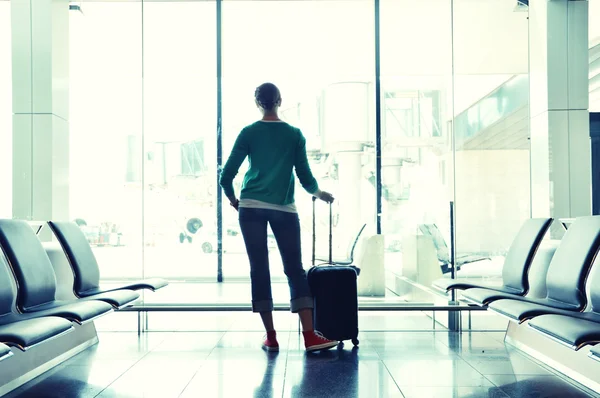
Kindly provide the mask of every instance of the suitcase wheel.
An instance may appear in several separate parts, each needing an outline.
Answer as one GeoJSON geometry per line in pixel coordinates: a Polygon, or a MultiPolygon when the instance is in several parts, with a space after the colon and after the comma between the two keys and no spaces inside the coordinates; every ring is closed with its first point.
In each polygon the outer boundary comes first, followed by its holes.
{"type": "Polygon", "coordinates": [[[358,346],[359,344],[359,340],[355,338],[351,340],[353,341],[352,342],[354,346],[358,346]]]}

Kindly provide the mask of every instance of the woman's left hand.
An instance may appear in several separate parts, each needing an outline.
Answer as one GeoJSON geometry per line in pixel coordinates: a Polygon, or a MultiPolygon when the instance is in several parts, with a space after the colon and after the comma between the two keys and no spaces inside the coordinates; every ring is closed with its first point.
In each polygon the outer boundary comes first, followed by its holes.
{"type": "Polygon", "coordinates": [[[239,209],[239,201],[240,200],[236,199],[235,200],[230,202],[230,204],[237,212],[239,209]]]}

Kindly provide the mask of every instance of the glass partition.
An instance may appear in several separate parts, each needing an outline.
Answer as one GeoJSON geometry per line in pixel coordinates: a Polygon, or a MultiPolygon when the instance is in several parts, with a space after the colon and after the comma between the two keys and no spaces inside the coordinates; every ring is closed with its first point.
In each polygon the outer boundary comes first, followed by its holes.
{"type": "Polygon", "coordinates": [[[382,232],[385,236],[386,264],[390,289],[406,301],[432,304],[434,299],[430,292],[431,282],[449,273],[449,259],[450,203],[453,199],[452,190],[453,156],[452,149],[451,108],[445,99],[452,96],[451,74],[452,54],[451,2],[447,0],[427,0],[416,3],[408,0],[382,0],[381,5],[381,43],[382,197],[382,232]]]}
{"type": "MultiPolygon", "coordinates": [[[[322,189],[332,192],[336,199],[333,207],[334,231],[334,253],[336,257],[349,257],[352,245],[364,223],[374,231],[376,188],[373,177],[375,173],[374,140],[374,35],[373,2],[362,1],[224,1],[223,6],[223,144],[225,161],[241,128],[261,118],[254,102],[254,89],[263,82],[271,81],[280,88],[282,95],[281,119],[301,129],[307,141],[307,150],[311,168],[322,189]],[[345,18],[337,18],[342,12],[345,18]]],[[[249,280],[249,266],[235,211],[229,207],[226,198],[223,209],[224,237],[224,253],[223,270],[225,279],[238,278],[249,280]]],[[[312,240],[312,197],[297,183],[295,190],[297,208],[300,215],[305,268],[310,267],[312,240]]],[[[317,202],[317,256],[322,258],[328,254],[328,207],[322,202],[317,202]]],[[[285,277],[275,241],[272,236],[269,240],[272,280],[284,281],[285,277]]],[[[278,288],[275,300],[285,302],[290,299],[286,284],[278,288]]],[[[236,181],[237,195],[247,164],[246,160],[236,181]]]]}
{"type": "Polygon", "coordinates": [[[588,25],[589,31],[589,35],[590,75],[590,87],[589,108],[590,112],[600,112],[600,2],[596,1],[591,1],[589,4],[589,9],[588,13],[589,17],[589,21],[588,25]]]}
{"type": "MultiPolygon", "coordinates": [[[[524,221],[530,217],[529,96],[528,59],[528,13],[507,0],[493,0],[482,2],[475,0],[454,0],[454,116],[455,152],[456,242],[458,277],[500,284],[505,256],[510,245],[524,221]]],[[[481,328],[506,327],[506,321],[487,313],[478,313],[474,318],[481,328]]]]}
{"type": "Polygon", "coordinates": [[[144,274],[143,239],[144,222],[143,213],[143,182],[142,67],[142,8],[140,2],[84,2],[81,12],[70,12],[70,185],[70,217],[79,224],[86,235],[102,268],[101,274],[104,281],[139,278],[144,274]]]}
{"type": "MultiPolygon", "coordinates": [[[[217,260],[216,138],[216,10],[214,1],[196,2],[145,2],[143,11],[144,57],[143,161],[144,213],[144,276],[163,277],[172,280],[206,280],[215,281],[217,260]]],[[[178,301],[193,301],[201,299],[191,291],[180,296],[178,301]]]]}
{"type": "Polygon", "coordinates": [[[529,108],[528,53],[528,13],[516,10],[511,1],[497,0],[482,2],[474,0],[454,0],[454,117],[456,171],[455,175],[456,197],[456,240],[459,270],[458,277],[499,278],[506,251],[524,221],[530,217],[529,108]],[[486,21],[485,25],[473,24],[475,16],[486,21]]]}
{"type": "Polygon", "coordinates": [[[419,2],[381,0],[381,75],[382,89],[381,106],[383,233],[386,239],[386,269],[388,273],[388,288],[409,302],[441,304],[450,299],[430,288],[435,279],[452,277],[450,201],[454,204],[454,218],[457,276],[499,281],[506,251],[523,222],[530,216],[529,138],[528,11],[508,0],[431,0],[419,2]]]}
{"type": "MultiPolygon", "coordinates": [[[[498,281],[506,251],[521,224],[530,214],[528,31],[526,7],[515,7],[515,0],[380,0],[378,32],[375,25],[376,5],[374,0],[312,0],[226,1],[86,1],[70,14],[70,179],[70,219],[79,223],[99,261],[103,283],[146,277],[166,277],[172,285],[158,293],[144,294],[145,303],[180,304],[250,303],[249,266],[235,210],[217,200],[218,146],[222,145],[224,163],[241,128],[261,118],[252,96],[256,87],[267,80],[278,85],[282,93],[281,119],[300,128],[306,137],[310,165],[322,188],[333,193],[333,257],[351,258],[362,270],[359,286],[360,305],[447,305],[449,298],[431,289],[433,280],[452,276],[450,227],[456,232],[454,243],[459,260],[458,277],[498,281]],[[380,192],[383,259],[377,260],[375,236],[378,192],[380,192]],[[217,265],[222,262],[224,283],[217,283],[217,265]],[[455,206],[454,226],[450,217],[450,202],[455,206]],[[377,150],[381,150],[381,169],[377,170],[377,150]],[[217,136],[217,123],[222,123],[222,139],[217,136]],[[219,253],[218,224],[223,226],[219,253]],[[384,287],[375,293],[369,288],[378,284],[384,287]],[[376,59],[376,43],[380,44],[380,59],[376,59]]],[[[0,185],[11,187],[11,90],[1,90],[0,103],[0,185]]],[[[0,86],[11,87],[10,3],[0,1],[0,54],[0,86]]],[[[300,213],[305,267],[311,266],[312,198],[297,184],[296,203],[300,213]]],[[[287,304],[289,293],[275,240],[270,236],[269,245],[275,302],[287,304]]],[[[328,214],[326,204],[317,203],[317,257],[327,260],[328,214]]],[[[11,214],[12,195],[0,197],[0,217],[11,214]]],[[[246,163],[235,182],[238,195],[246,163]]]]}

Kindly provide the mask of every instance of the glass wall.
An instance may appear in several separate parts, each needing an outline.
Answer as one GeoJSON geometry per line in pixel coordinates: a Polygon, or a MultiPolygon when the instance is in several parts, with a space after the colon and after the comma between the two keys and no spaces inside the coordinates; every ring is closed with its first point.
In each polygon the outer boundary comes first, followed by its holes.
{"type": "Polygon", "coordinates": [[[448,265],[442,263],[449,255],[447,247],[432,239],[432,234],[442,242],[448,242],[450,227],[449,204],[453,199],[452,180],[453,162],[451,122],[452,118],[452,104],[446,100],[452,99],[452,49],[451,2],[446,0],[426,0],[415,3],[407,0],[383,0],[381,4],[381,44],[382,196],[382,232],[385,236],[386,250],[385,260],[392,291],[408,301],[432,302],[433,298],[428,289],[433,281],[449,271],[448,265]]]}
{"type": "MultiPolygon", "coordinates": [[[[254,101],[254,89],[263,82],[271,81],[280,88],[282,95],[281,119],[300,128],[306,138],[310,166],[322,189],[332,192],[336,199],[334,207],[334,252],[337,257],[346,256],[362,225],[366,223],[374,230],[376,191],[373,177],[375,172],[374,141],[374,22],[372,1],[224,1],[223,6],[223,139],[225,161],[240,130],[261,117],[254,101]],[[342,12],[345,18],[337,18],[342,12]]],[[[225,278],[249,278],[248,263],[235,212],[225,201],[223,211],[224,235],[224,251],[223,270],[225,278]]],[[[296,203],[300,215],[305,267],[310,267],[312,240],[312,198],[297,182],[296,203]]],[[[317,256],[322,257],[328,254],[328,206],[322,202],[317,202],[317,256]]],[[[283,268],[274,239],[269,238],[271,273],[273,280],[284,280],[283,268]]],[[[240,170],[236,188],[238,195],[243,174],[247,168],[247,160],[240,170]]],[[[282,289],[282,295],[274,299],[286,303],[290,294],[282,289]]]]}
{"type": "MultiPolygon", "coordinates": [[[[381,271],[386,287],[375,296],[361,291],[361,304],[371,300],[397,304],[442,304],[448,299],[432,291],[431,281],[451,275],[450,204],[454,203],[458,277],[498,279],[506,250],[523,221],[530,215],[527,8],[516,7],[514,0],[381,0],[379,33],[376,29],[374,0],[254,1],[223,0],[220,20],[217,20],[217,1],[82,1],[81,12],[70,12],[70,218],[80,223],[99,261],[104,282],[155,276],[169,279],[173,285],[155,294],[146,294],[144,300],[163,303],[249,303],[249,266],[235,211],[226,202],[217,201],[217,146],[222,143],[224,164],[240,129],[261,117],[252,97],[256,86],[269,80],[283,91],[282,119],[300,128],[306,137],[311,167],[322,188],[333,193],[334,257],[351,257],[363,270],[359,284],[381,271]],[[381,189],[381,224],[385,251],[381,262],[364,255],[368,238],[376,234],[377,190],[381,189]],[[217,265],[222,262],[224,283],[217,284],[217,265]],[[218,249],[217,226],[222,222],[222,253],[218,249]],[[380,95],[377,99],[376,64],[380,66],[380,95]],[[217,142],[217,123],[222,123],[222,142],[217,142]],[[377,149],[381,150],[381,170],[377,170],[377,149]],[[380,59],[375,58],[376,38],[380,45],[380,59]],[[359,231],[366,226],[352,253],[359,231]],[[374,145],[380,132],[381,148],[374,145]]],[[[312,200],[298,183],[296,198],[301,220],[305,268],[311,267],[312,200]]],[[[287,303],[289,294],[275,240],[269,239],[275,302],[287,303]]],[[[329,211],[324,203],[317,203],[317,256],[326,259],[329,211]]],[[[11,146],[10,106],[3,106],[0,115],[0,152],[11,146]]],[[[0,51],[10,54],[9,24],[1,23],[0,51]]],[[[9,157],[2,155],[1,181],[12,179],[9,157]]],[[[0,78],[10,83],[10,65],[0,58],[0,78]]],[[[10,19],[8,3],[0,1],[0,18],[10,19]]],[[[235,182],[238,194],[247,163],[243,165],[235,182]]],[[[0,202],[0,212],[10,212],[10,204],[0,202]]],[[[10,103],[10,97],[2,90],[0,100],[10,103]]]]}
{"type": "MultiPolygon", "coordinates": [[[[215,280],[217,260],[216,133],[216,3],[209,1],[195,2],[146,2],[143,9],[144,67],[143,151],[144,219],[144,275],[175,279],[196,280],[200,278],[215,280]]],[[[191,291],[186,300],[199,300],[191,291]]]]}
{"type": "Polygon", "coordinates": [[[2,188],[2,193],[0,196],[0,218],[10,218],[12,214],[12,101],[12,65],[11,42],[11,13],[10,2],[0,1],[0,114],[0,185],[2,188]]]}
{"type": "MultiPolygon", "coordinates": [[[[490,283],[502,283],[501,274],[507,250],[524,221],[530,217],[530,151],[528,51],[528,13],[508,1],[500,0],[453,0],[454,73],[453,78],[454,93],[453,97],[455,148],[455,171],[454,175],[456,210],[455,224],[458,277],[479,280],[484,279],[490,283]]],[[[504,327],[507,321],[485,312],[474,317],[475,324],[485,328],[504,327]]]]}
{"type": "MultiPolygon", "coordinates": [[[[79,223],[86,234],[102,268],[102,277],[106,282],[145,277],[162,277],[172,280],[215,280],[217,259],[216,212],[216,25],[215,2],[85,2],[81,12],[70,12],[71,152],[71,218],[79,223]],[[106,20],[111,20],[110,32],[106,32],[106,20]]],[[[181,289],[162,292],[160,299],[166,301],[202,301],[193,292],[181,289]]]]}
{"type": "Polygon", "coordinates": [[[589,74],[590,80],[590,99],[589,110],[592,112],[600,112],[600,2],[596,1],[589,1],[589,21],[588,25],[589,29],[590,68],[589,74]]]}
{"type": "Polygon", "coordinates": [[[435,279],[451,277],[450,202],[454,204],[457,277],[499,280],[505,254],[520,226],[530,215],[528,37],[527,11],[506,0],[430,0],[419,2],[383,0],[381,4],[382,164],[383,233],[386,238],[386,268],[393,283],[387,287],[411,302],[440,302],[429,288],[435,279]]]}
{"type": "Polygon", "coordinates": [[[528,51],[528,13],[515,8],[511,2],[500,0],[479,1],[475,0],[454,0],[454,46],[454,116],[455,156],[456,244],[460,277],[499,278],[507,249],[524,221],[530,217],[529,106],[528,51]]]}
{"type": "Polygon", "coordinates": [[[139,278],[144,274],[143,249],[142,243],[144,229],[142,185],[143,152],[142,141],[143,134],[142,103],[142,8],[140,2],[86,2],[82,7],[82,12],[70,12],[70,209],[71,219],[79,223],[86,235],[102,268],[102,276],[105,280],[139,278]],[[106,28],[110,20],[110,29],[106,28]]]}

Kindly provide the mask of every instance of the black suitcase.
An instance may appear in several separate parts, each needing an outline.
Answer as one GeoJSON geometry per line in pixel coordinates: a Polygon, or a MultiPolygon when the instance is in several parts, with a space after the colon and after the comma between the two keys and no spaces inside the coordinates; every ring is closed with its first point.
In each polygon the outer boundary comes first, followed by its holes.
{"type": "Polygon", "coordinates": [[[313,197],[313,229],[312,266],[307,275],[309,285],[314,298],[314,308],[313,312],[315,329],[322,333],[326,338],[340,341],[351,340],[355,347],[359,344],[358,335],[358,313],[357,280],[359,269],[354,266],[332,265],[332,206],[329,204],[329,260],[327,264],[315,265],[316,229],[316,214],[315,197],[313,197]]]}

